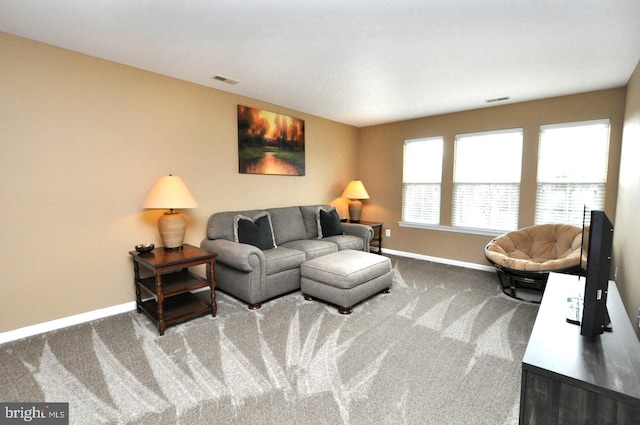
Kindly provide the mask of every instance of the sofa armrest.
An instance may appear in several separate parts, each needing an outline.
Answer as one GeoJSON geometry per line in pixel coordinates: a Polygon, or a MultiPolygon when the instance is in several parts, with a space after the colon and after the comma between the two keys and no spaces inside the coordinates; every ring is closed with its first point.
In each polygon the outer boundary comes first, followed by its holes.
{"type": "Polygon", "coordinates": [[[369,226],[361,224],[353,223],[342,223],[343,230],[346,235],[350,235],[360,237],[364,242],[365,251],[367,251],[374,234],[373,229],[369,226]]]}
{"type": "Polygon", "coordinates": [[[248,244],[239,243],[223,239],[206,239],[201,242],[201,247],[217,253],[216,262],[219,262],[241,271],[249,272],[253,271],[253,267],[251,263],[251,257],[256,256],[258,260],[258,264],[264,264],[265,259],[264,254],[259,248],[248,244]]]}

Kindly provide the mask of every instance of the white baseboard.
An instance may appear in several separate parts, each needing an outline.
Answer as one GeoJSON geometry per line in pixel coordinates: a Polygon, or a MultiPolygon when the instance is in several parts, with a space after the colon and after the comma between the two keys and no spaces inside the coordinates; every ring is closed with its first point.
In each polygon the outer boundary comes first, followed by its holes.
{"type": "Polygon", "coordinates": [[[491,272],[495,272],[495,268],[491,266],[487,265],[482,265],[474,263],[458,261],[439,257],[435,257],[418,254],[407,252],[383,248],[382,252],[387,254],[411,258],[439,263],[461,267],[491,272]]]}
{"type": "Polygon", "coordinates": [[[133,301],[122,304],[62,318],[29,326],[6,332],[0,334],[0,344],[55,330],[70,326],[79,324],[106,317],[131,311],[136,310],[136,302],[133,301]]]}
{"type": "MultiPolygon", "coordinates": [[[[132,301],[126,303],[54,320],[5,332],[0,334],[0,344],[55,330],[114,315],[136,310],[136,302],[132,301]]],[[[422,260],[485,271],[494,272],[495,268],[488,266],[442,258],[383,248],[383,253],[422,260]]]]}

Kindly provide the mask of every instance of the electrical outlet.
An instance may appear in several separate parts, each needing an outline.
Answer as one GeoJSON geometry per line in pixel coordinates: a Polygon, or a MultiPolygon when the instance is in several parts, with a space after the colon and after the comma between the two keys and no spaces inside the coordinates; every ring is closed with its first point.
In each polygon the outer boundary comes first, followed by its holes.
{"type": "Polygon", "coordinates": [[[385,232],[385,236],[387,237],[391,237],[391,229],[386,229],[385,232]]]}

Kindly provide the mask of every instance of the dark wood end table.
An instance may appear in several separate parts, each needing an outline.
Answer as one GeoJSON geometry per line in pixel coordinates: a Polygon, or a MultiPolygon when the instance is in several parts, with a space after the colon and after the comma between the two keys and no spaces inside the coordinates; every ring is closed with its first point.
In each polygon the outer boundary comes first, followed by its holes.
{"type": "Polygon", "coordinates": [[[166,249],[161,247],[147,253],[129,252],[133,259],[136,300],[138,312],[144,312],[157,324],[159,333],[162,337],[166,327],[181,322],[210,313],[215,318],[217,311],[214,271],[215,258],[217,254],[185,243],[180,249],[166,249]],[[201,277],[189,271],[188,267],[206,264],[206,278],[201,277]],[[210,300],[204,301],[191,291],[209,287],[210,293],[210,300]],[[141,277],[140,265],[152,272],[152,277],[141,277]],[[142,301],[142,290],[149,294],[154,298],[142,301]]]}

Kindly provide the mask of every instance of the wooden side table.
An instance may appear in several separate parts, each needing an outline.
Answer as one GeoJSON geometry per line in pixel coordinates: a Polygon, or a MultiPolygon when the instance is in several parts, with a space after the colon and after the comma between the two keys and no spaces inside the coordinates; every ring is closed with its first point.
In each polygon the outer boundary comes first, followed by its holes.
{"type": "Polygon", "coordinates": [[[366,225],[372,227],[374,234],[372,239],[370,243],[370,248],[377,248],[377,254],[382,254],[382,236],[383,222],[358,221],[358,224],[366,225]]]}
{"type": "Polygon", "coordinates": [[[216,253],[187,244],[180,249],[173,249],[157,248],[147,253],[129,252],[133,259],[134,273],[134,281],[136,293],[137,311],[146,313],[157,325],[159,333],[162,337],[166,327],[181,322],[210,313],[215,318],[217,311],[215,289],[214,268],[216,253]],[[189,271],[188,267],[197,266],[205,263],[207,267],[207,278],[203,278],[189,271]],[[210,300],[204,301],[192,291],[209,286],[210,294],[210,300]],[[151,277],[141,277],[140,265],[154,273],[151,277]],[[142,301],[142,290],[149,294],[154,298],[142,301]]]}

